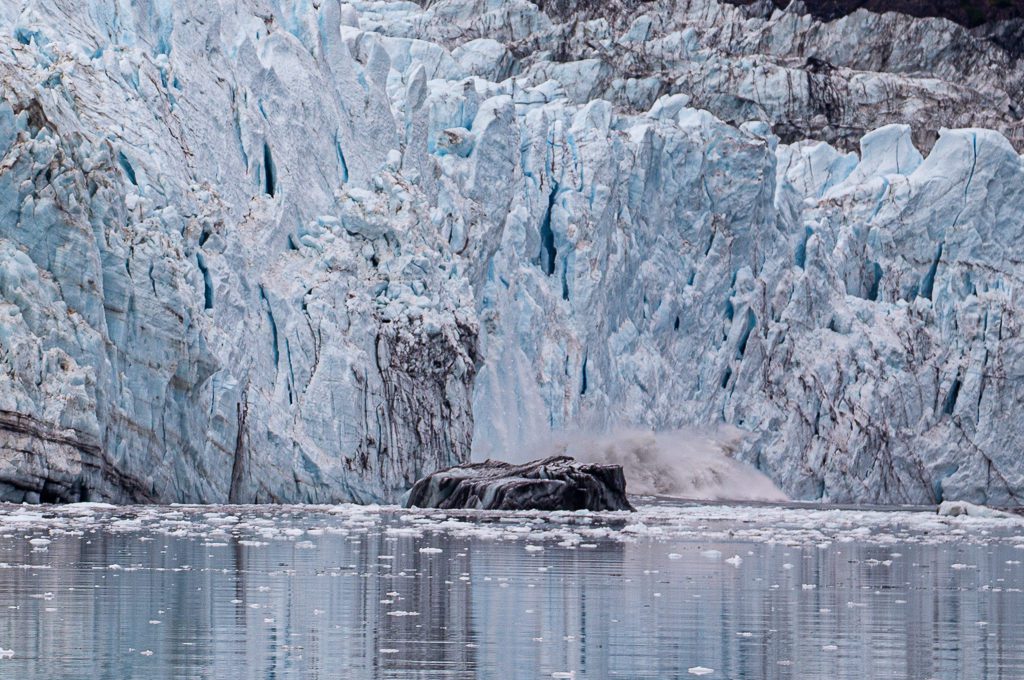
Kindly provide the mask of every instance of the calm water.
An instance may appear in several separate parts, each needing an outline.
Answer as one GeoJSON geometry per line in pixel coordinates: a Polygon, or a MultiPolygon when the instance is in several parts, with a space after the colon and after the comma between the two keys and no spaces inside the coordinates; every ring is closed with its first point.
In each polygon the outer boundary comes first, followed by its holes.
{"type": "Polygon", "coordinates": [[[0,677],[7,678],[569,678],[1022,678],[1024,673],[1024,525],[1015,520],[941,519],[929,514],[649,505],[634,515],[443,514],[379,508],[168,508],[40,507],[0,505],[0,677]]]}

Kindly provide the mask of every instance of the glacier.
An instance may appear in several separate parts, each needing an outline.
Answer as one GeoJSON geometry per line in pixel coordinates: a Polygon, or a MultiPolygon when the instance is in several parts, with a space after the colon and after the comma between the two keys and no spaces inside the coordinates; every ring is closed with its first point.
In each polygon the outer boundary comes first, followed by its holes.
{"type": "Polygon", "coordinates": [[[461,0],[412,2],[17,0],[0,9],[0,498],[15,501],[214,502],[392,502],[424,473],[522,449],[551,432],[636,427],[664,430],[725,425],[746,432],[732,456],[768,476],[788,497],[836,502],[1020,504],[1024,479],[1020,324],[1024,198],[1024,60],[990,35],[945,21],[858,11],[830,23],[764,2],[742,7],[710,0],[675,3],[461,0]]]}

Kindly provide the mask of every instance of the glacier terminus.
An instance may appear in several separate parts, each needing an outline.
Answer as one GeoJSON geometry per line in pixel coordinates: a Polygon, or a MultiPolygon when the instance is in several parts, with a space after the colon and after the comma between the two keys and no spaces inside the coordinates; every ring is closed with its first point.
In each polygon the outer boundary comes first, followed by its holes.
{"type": "Polygon", "coordinates": [[[763,473],[789,498],[830,502],[936,504],[949,499],[1011,508],[1024,502],[1024,338],[1024,52],[1009,23],[970,28],[945,20],[859,10],[827,22],[800,3],[640,0],[433,0],[421,2],[306,0],[11,0],[0,5],[0,499],[17,502],[98,501],[142,503],[391,502],[433,470],[524,451],[554,432],[727,427],[742,434],[729,455],[763,473]]]}

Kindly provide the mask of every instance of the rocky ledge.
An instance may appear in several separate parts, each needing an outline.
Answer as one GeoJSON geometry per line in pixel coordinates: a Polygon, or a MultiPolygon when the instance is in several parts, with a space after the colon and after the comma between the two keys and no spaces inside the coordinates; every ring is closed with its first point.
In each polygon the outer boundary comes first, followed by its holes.
{"type": "Polygon", "coordinates": [[[799,5],[791,0],[770,0],[769,4],[761,0],[728,0],[730,4],[743,5],[770,5],[783,10],[795,11],[799,9],[821,20],[830,21],[841,18],[861,9],[876,13],[896,12],[919,18],[944,18],[965,26],[973,27],[992,22],[1011,21],[1024,16],[1024,2],[1020,0],[798,0],[799,5]]]}
{"type": "Polygon", "coordinates": [[[405,507],[427,507],[447,509],[522,510],[634,510],[625,493],[625,478],[621,466],[585,464],[567,456],[555,456],[519,465],[490,460],[480,463],[453,467],[433,473],[416,482],[408,496],[405,507]]]}

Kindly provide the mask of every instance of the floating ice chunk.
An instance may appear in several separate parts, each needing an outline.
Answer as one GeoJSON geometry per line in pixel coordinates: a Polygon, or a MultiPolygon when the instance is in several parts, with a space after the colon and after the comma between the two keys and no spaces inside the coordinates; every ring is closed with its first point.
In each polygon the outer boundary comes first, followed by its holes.
{"type": "Polygon", "coordinates": [[[714,672],[714,669],[706,667],[700,666],[695,666],[687,669],[689,674],[697,676],[701,676],[708,675],[714,672]]]}
{"type": "Polygon", "coordinates": [[[743,560],[739,555],[734,555],[734,556],[725,560],[726,563],[734,567],[738,568],[742,564],[743,560]]]}
{"type": "Polygon", "coordinates": [[[2,521],[10,523],[30,523],[43,521],[44,519],[42,513],[30,512],[17,512],[2,516],[2,521]]]}
{"type": "Polygon", "coordinates": [[[962,501],[944,501],[939,506],[937,510],[937,515],[955,517],[962,516],[996,518],[1023,519],[1016,515],[984,506],[962,501]]]}
{"type": "Polygon", "coordinates": [[[70,512],[76,512],[102,510],[115,510],[118,506],[112,504],[100,502],[79,502],[77,503],[70,503],[63,506],[64,509],[70,512]]]}

